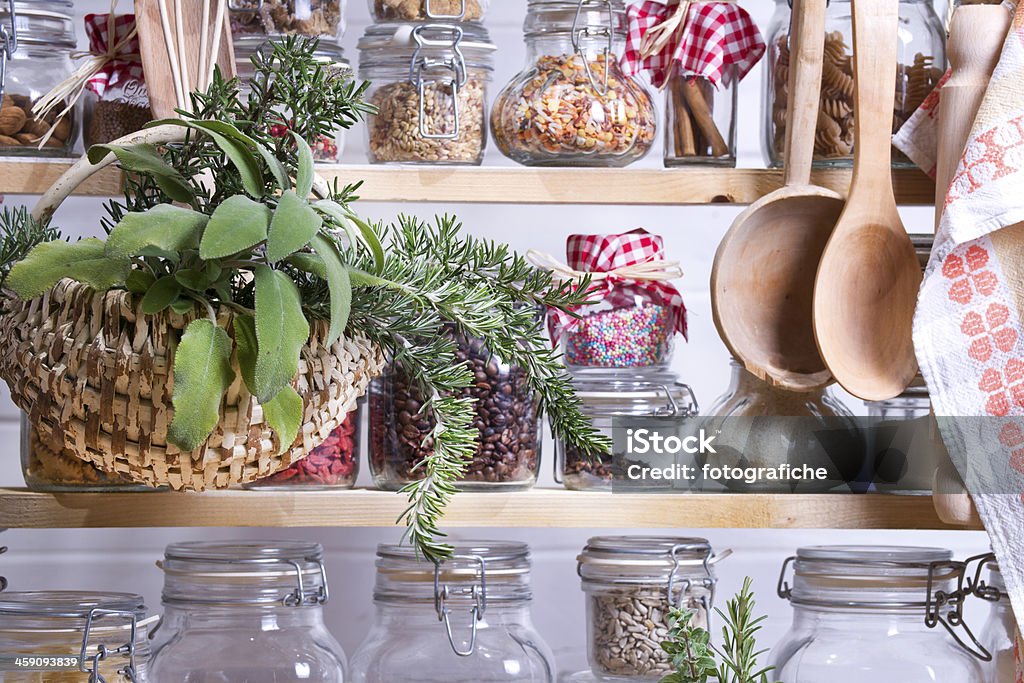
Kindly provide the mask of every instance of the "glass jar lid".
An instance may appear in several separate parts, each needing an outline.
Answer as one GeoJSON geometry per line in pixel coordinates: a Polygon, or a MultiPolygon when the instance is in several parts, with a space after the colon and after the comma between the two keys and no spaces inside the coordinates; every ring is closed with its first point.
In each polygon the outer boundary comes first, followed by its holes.
{"type": "Polygon", "coordinates": [[[322,546],[317,543],[294,541],[259,542],[253,541],[222,542],[178,542],[167,547],[163,561],[158,564],[166,574],[162,598],[163,604],[246,605],[300,607],[320,606],[328,601],[329,595],[322,546]]]}
{"type": "Polygon", "coordinates": [[[358,43],[361,69],[390,68],[409,69],[411,81],[419,70],[430,74],[440,71],[456,71],[468,69],[492,71],[495,45],[491,40],[488,31],[481,25],[436,23],[404,24],[375,24],[370,26],[358,43]]]}
{"type": "Polygon", "coordinates": [[[10,592],[0,595],[0,616],[13,618],[36,617],[47,619],[62,619],[81,622],[74,627],[84,628],[85,622],[94,611],[101,610],[133,614],[140,620],[145,617],[146,609],[143,599],[138,595],[122,593],[40,591],[31,592],[10,592]]]}
{"type": "Polygon", "coordinates": [[[691,579],[695,577],[706,579],[713,585],[715,578],[714,565],[731,554],[731,550],[715,555],[707,539],[695,537],[641,536],[601,536],[591,538],[578,557],[578,573],[586,589],[588,584],[602,585],[613,584],[647,584],[651,583],[671,585],[680,579],[691,579]]]}
{"type": "Polygon", "coordinates": [[[624,0],[529,0],[527,14],[524,23],[524,34],[528,39],[563,36],[571,36],[574,42],[584,39],[595,39],[606,40],[611,37],[622,38],[628,31],[628,19],[624,0]]]}
{"type": "Polygon", "coordinates": [[[593,417],[609,417],[632,416],[676,418],[696,416],[700,410],[691,387],[670,375],[654,376],[649,379],[622,378],[612,373],[596,373],[592,375],[574,377],[573,383],[585,413],[593,417]]]}
{"type": "Polygon", "coordinates": [[[13,3],[14,19],[13,25],[15,30],[12,36],[12,51],[16,51],[17,44],[22,42],[28,45],[49,45],[71,49],[78,45],[74,27],[75,10],[72,0],[16,0],[12,3],[0,3],[0,25],[7,27],[11,26],[11,15],[10,8],[13,3]]]}

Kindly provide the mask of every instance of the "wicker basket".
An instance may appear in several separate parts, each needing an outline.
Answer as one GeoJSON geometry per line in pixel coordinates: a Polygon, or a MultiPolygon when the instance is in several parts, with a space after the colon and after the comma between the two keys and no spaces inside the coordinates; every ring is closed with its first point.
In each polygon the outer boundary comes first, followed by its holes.
{"type": "MultiPolygon", "coordinates": [[[[264,421],[261,407],[247,390],[236,367],[236,379],[223,399],[220,424],[202,446],[186,454],[167,442],[167,428],[172,418],[173,368],[177,341],[192,317],[167,312],[154,316],[143,315],[132,295],[122,290],[100,293],[66,279],[42,297],[23,302],[6,295],[0,301],[0,375],[8,382],[14,402],[25,411],[41,438],[64,447],[103,470],[149,485],[191,490],[223,488],[260,479],[287,468],[318,446],[339,426],[383,365],[382,353],[364,337],[342,339],[330,347],[323,345],[327,325],[314,323],[311,338],[302,352],[295,388],[304,399],[303,430],[290,448],[279,455],[279,439],[264,421]]],[[[231,331],[231,312],[221,310],[219,324],[231,331]]]]}

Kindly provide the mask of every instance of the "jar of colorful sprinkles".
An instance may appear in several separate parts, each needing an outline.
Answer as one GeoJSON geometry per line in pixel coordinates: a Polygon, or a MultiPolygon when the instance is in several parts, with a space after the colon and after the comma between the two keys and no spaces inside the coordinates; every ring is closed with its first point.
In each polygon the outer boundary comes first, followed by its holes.
{"type": "Polygon", "coordinates": [[[575,373],[627,369],[636,374],[664,371],[670,365],[676,334],[686,335],[686,311],[680,292],[669,282],[682,276],[678,263],[664,259],[662,238],[639,228],[628,233],[603,235],[570,235],[567,241],[568,265],[559,263],[547,255],[531,253],[534,263],[550,270],[564,279],[591,278],[590,303],[570,312],[553,310],[548,314],[552,341],[560,345],[566,367],[575,373]]]}

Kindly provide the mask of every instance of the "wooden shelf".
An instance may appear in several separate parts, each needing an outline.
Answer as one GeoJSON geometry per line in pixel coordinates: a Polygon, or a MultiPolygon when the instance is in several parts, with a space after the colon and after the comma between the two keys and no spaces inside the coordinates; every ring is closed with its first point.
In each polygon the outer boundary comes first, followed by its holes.
{"type": "MultiPolygon", "coordinates": [[[[537,488],[531,491],[510,493],[459,493],[444,518],[447,527],[772,528],[877,529],[952,529],[937,518],[930,496],[832,495],[693,494],[665,495],[589,493],[537,488]]],[[[168,492],[103,494],[40,494],[18,489],[0,489],[0,528],[181,527],[376,527],[393,526],[406,505],[403,497],[395,493],[364,490],[329,492],[271,492],[241,491],[189,494],[168,492]]]]}
{"type": "MultiPolygon", "coordinates": [[[[391,202],[649,205],[698,205],[716,203],[748,204],[782,185],[782,172],[777,170],[704,168],[672,169],[596,169],[382,166],[356,166],[324,165],[318,169],[326,179],[343,183],[365,181],[358,194],[364,201],[391,202]]],[[[71,164],[68,160],[48,161],[0,158],[0,194],[41,194],[71,164]]],[[[916,169],[895,172],[895,186],[898,202],[907,205],[926,205],[934,202],[934,182],[916,169]]],[[[118,170],[99,173],[79,190],[79,194],[93,196],[119,195],[121,179],[118,170]]],[[[848,170],[821,170],[815,172],[813,181],[842,193],[848,189],[851,175],[848,170]]]]}

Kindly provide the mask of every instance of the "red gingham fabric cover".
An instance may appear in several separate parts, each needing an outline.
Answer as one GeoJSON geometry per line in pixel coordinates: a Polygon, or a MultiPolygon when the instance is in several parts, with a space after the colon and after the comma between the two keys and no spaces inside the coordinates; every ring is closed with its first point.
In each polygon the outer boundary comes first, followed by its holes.
{"type": "MultiPolygon", "coordinates": [[[[637,229],[623,234],[572,234],[567,239],[567,255],[569,268],[583,272],[607,272],[647,262],[664,260],[662,238],[643,229],[637,229]]],[[[589,297],[592,301],[606,301],[616,307],[635,306],[633,296],[625,288],[632,290],[641,289],[651,295],[655,303],[671,308],[675,319],[676,331],[686,337],[687,333],[687,322],[686,309],[681,295],[675,286],[665,281],[632,280],[616,276],[611,276],[593,282],[589,297]]],[[[579,320],[565,311],[552,310],[549,320],[549,328],[552,340],[557,342],[562,333],[572,330],[579,320]]]]}
{"type": "Polygon", "coordinates": [[[679,4],[679,0],[669,0],[668,4],[651,0],[631,4],[628,9],[629,29],[626,48],[622,60],[622,68],[631,76],[642,70],[649,70],[653,86],[661,88],[670,77],[672,62],[678,62],[683,76],[688,78],[703,77],[715,85],[730,85],[734,71],[728,67],[735,66],[738,79],[742,80],[763,56],[766,46],[758,27],[747,12],[737,4],[726,2],[694,2],[690,5],[685,30],[670,39],[662,51],[641,61],[640,54],[641,40],[647,31],[665,21],[679,4]]]}
{"type": "MultiPolygon", "coordinates": [[[[133,80],[144,82],[144,74],[140,56],[140,43],[137,35],[118,48],[118,55],[123,55],[126,59],[113,59],[87,82],[87,87],[101,98],[108,88],[123,82],[133,80]]],[[[135,15],[131,14],[117,16],[115,20],[115,36],[111,44],[108,34],[108,14],[88,14],[85,18],[85,27],[90,46],[90,52],[95,55],[105,55],[110,47],[119,43],[136,28],[135,15]]]]}

